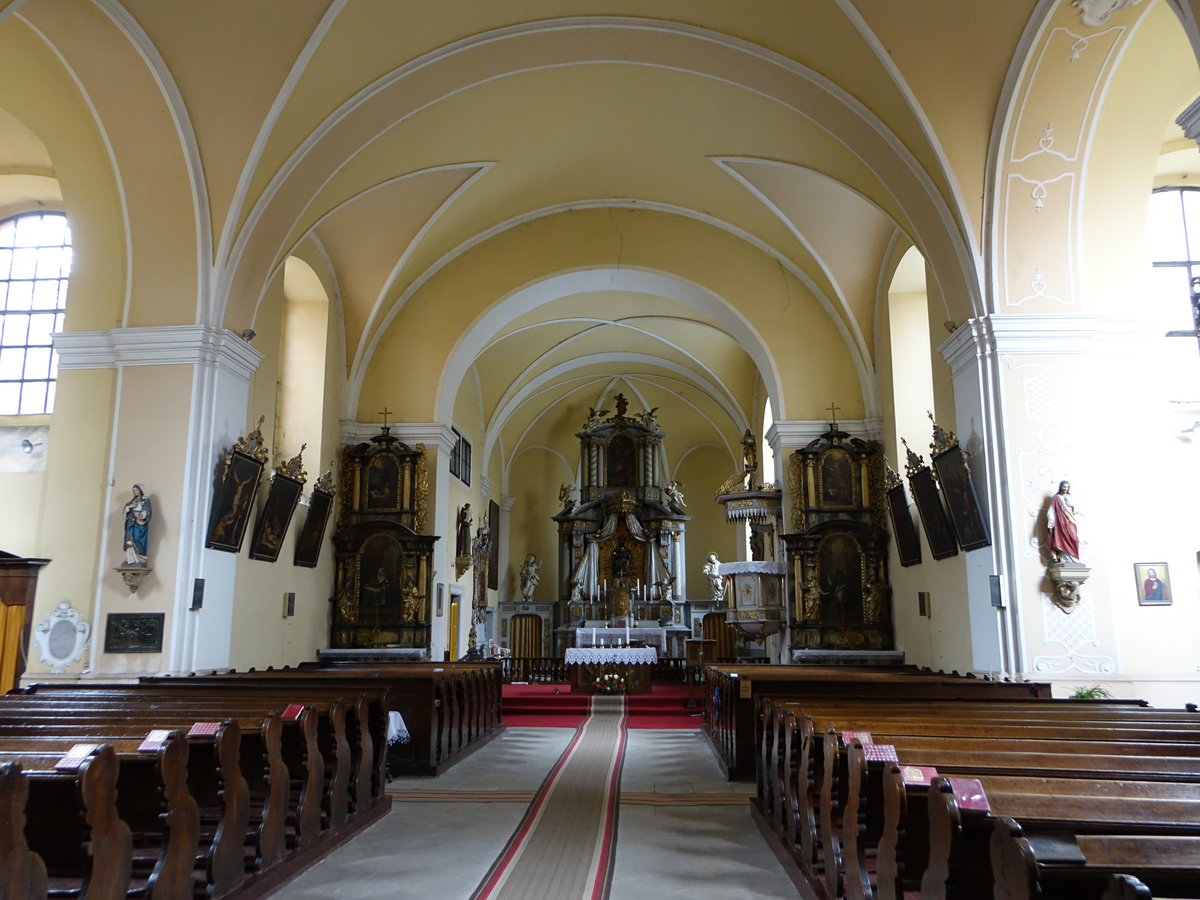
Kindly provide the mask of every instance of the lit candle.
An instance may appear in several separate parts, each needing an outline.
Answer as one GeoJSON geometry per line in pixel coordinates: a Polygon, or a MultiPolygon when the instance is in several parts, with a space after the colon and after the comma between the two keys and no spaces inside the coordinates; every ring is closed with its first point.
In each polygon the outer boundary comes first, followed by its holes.
{"type": "Polygon", "coordinates": [[[592,629],[592,640],[591,642],[592,646],[596,646],[596,629],[594,626],[592,629]]]}
{"type": "Polygon", "coordinates": [[[625,637],[626,645],[629,646],[630,635],[630,631],[628,623],[625,628],[625,637]]]}

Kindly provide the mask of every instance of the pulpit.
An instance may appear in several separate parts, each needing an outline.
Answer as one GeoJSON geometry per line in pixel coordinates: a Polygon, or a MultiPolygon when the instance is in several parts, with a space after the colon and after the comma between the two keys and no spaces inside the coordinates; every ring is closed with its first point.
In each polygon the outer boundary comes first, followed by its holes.
{"type": "Polygon", "coordinates": [[[50,561],[46,559],[24,558],[0,551],[0,695],[15,687],[26,666],[36,583],[40,569],[50,561]]]}

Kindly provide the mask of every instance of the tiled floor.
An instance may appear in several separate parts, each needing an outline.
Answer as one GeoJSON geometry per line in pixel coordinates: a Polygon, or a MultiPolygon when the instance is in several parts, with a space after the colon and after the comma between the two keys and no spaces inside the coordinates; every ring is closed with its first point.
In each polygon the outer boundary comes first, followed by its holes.
{"type": "MultiPolygon", "coordinates": [[[[526,805],[512,802],[396,802],[388,816],[272,895],[276,898],[426,900],[464,900],[469,897],[519,822],[526,805]]],[[[621,804],[612,900],[675,900],[735,900],[739,898],[795,898],[798,894],[754,824],[747,804],[689,806],[621,804]]],[[[397,779],[391,789],[485,791],[536,790],[571,738],[571,728],[512,728],[437,779],[397,779]]],[[[681,730],[630,730],[621,784],[622,791],[674,795],[724,793],[751,797],[754,785],[724,781],[700,732],[681,730]]]]}

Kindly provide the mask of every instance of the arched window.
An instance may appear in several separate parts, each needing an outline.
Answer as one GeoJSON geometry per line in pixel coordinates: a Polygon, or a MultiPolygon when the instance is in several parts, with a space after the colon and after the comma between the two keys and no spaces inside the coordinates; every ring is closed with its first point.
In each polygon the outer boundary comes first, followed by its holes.
{"type": "Polygon", "coordinates": [[[1177,393],[1194,397],[1197,371],[1200,362],[1195,343],[1187,338],[1200,326],[1200,189],[1189,187],[1164,187],[1154,191],[1151,198],[1148,235],[1150,256],[1153,262],[1153,281],[1143,307],[1144,314],[1160,329],[1175,339],[1166,342],[1158,362],[1166,376],[1177,385],[1177,393]]]}
{"type": "Polygon", "coordinates": [[[58,359],[51,349],[51,335],[63,327],[68,279],[71,266],[70,229],[65,215],[58,213],[34,213],[19,215],[0,221],[0,415],[41,414],[52,412],[58,359]]]}

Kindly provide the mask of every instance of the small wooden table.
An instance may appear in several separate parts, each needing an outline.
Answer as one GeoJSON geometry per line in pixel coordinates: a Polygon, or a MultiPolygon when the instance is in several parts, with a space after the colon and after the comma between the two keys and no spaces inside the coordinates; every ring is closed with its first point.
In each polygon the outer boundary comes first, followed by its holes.
{"type": "Polygon", "coordinates": [[[653,648],[568,648],[564,657],[570,672],[571,692],[589,694],[602,693],[595,687],[595,678],[615,666],[617,672],[625,678],[625,693],[651,693],[651,669],[657,660],[657,651],[653,648]]]}

